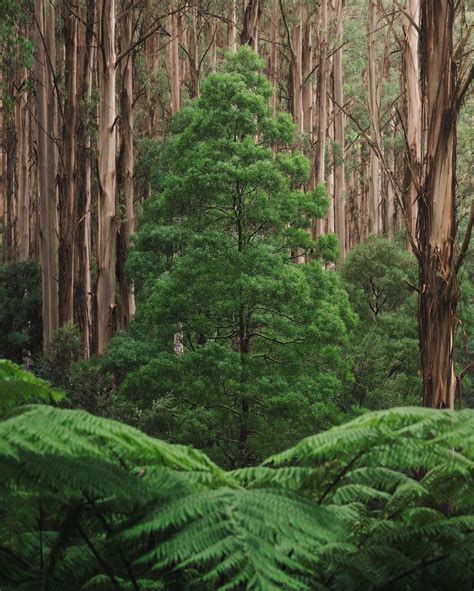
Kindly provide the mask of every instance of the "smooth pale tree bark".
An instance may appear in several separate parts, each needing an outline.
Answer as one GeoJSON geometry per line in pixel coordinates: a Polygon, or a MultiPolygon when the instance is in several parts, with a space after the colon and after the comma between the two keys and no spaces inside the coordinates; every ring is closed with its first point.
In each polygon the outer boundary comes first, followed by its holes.
{"type": "Polygon", "coordinates": [[[76,238],[77,268],[75,318],[82,335],[85,359],[91,356],[92,328],[92,289],[91,266],[91,217],[92,195],[91,144],[91,137],[90,104],[92,93],[93,74],[96,68],[96,50],[94,42],[96,9],[94,0],[87,0],[86,6],[81,10],[81,17],[86,26],[81,26],[79,30],[79,46],[85,49],[78,53],[78,95],[77,100],[79,111],[76,130],[77,194],[77,213],[78,221],[75,238],[76,238]]]}
{"type": "Polygon", "coordinates": [[[361,241],[366,240],[368,233],[368,182],[367,182],[369,171],[369,159],[370,150],[365,141],[362,141],[360,148],[360,160],[359,191],[359,203],[358,207],[359,211],[359,236],[361,241]]]}
{"type": "Polygon", "coordinates": [[[327,73],[328,51],[327,29],[328,27],[328,13],[327,0],[321,0],[319,7],[318,23],[319,35],[319,44],[318,91],[318,123],[317,127],[318,131],[317,143],[318,147],[315,165],[316,165],[316,177],[317,183],[324,183],[325,179],[325,161],[327,128],[327,73]]]}
{"type": "Polygon", "coordinates": [[[291,82],[292,112],[294,122],[299,133],[304,131],[303,91],[302,49],[303,36],[302,31],[302,14],[300,5],[299,19],[293,28],[292,37],[292,43],[291,82]]]}
{"type": "Polygon", "coordinates": [[[52,49],[49,28],[51,24],[50,15],[44,13],[44,0],[36,0],[34,5],[36,28],[36,44],[37,50],[35,63],[38,139],[38,177],[40,224],[40,259],[42,271],[42,308],[43,330],[43,348],[47,349],[52,333],[59,327],[58,302],[57,266],[57,208],[55,178],[51,174],[51,163],[55,163],[54,129],[48,116],[48,101],[53,102],[53,89],[51,83],[51,76],[47,74],[49,67],[47,60],[46,51],[52,49]]]}
{"type": "Polygon", "coordinates": [[[344,259],[345,253],[345,170],[344,164],[345,152],[345,115],[343,109],[344,102],[343,83],[342,48],[343,32],[343,0],[336,0],[335,10],[336,26],[336,46],[338,48],[334,55],[333,66],[335,115],[334,116],[334,140],[339,149],[339,155],[335,166],[334,183],[335,217],[335,228],[339,241],[339,264],[344,259]]]}
{"type": "Polygon", "coordinates": [[[74,282],[75,272],[74,235],[77,222],[76,167],[76,159],[75,138],[77,115],[77,54],[78,50],[77,35],[78,20],[67,7],[63,5],[63,24],[65,47],[65,77],[66,99],[64,106],[64,117],[62,155],[64,166],[59,212],[60,216],[59,271],[59,304],[60,324],[72,323],[74,315],[74,282]]]}
{"type": "Polygon", "coordinates": [[[218,22],[214,18],[211,27],[211,39],[210,54],[211,69],[214,73],[217,68],[217,60],[218,38],[218,22]]]}
{"type": "MultiPolygon", "coordinates": [[[[380,100],[380,87],[378,78],[376,45],[378,24],[377,11],[377,0],[369,0],[368,43],[368,108],[371,121],[371,126],[377,145],[381,145],[380,118],[379,110],[380,100]]],[[[379,234],[381,229],[380,218],[380,191],[379,160],[378,156],[374,150],[370,150],[369,173],[369,233],[379,234]]]]}
{"type": "MultiPolygon", "coordinates": [[[[335,164],[334,159],[326,177],[326,184],[329,201],[329,205],[328,214],[324,222],[322,233],[325,234],[333,234],[336,232],[335,223],[335,207],[334,194],[335,172],[335,164]]],[[[335,111],[333,90],[332,88],[328,95],[328,120],[330,123],[327,130],[328,142],[332,149],[335,139],[334,132],[334,115],[335,111]]],[[[329,59],[328,67],[329,71],[333,72],[333,55],[329,59]]]]}
{"type": "Polygon", "coordinates": [[[15,105],[15,125],[17,132],[17,141],[16,145],[17,151],[16,159],[17,173],[17,247],[19,258],[24,260],[29,257],[30,247],[30,183],[29,168],[28,164],[29,160],[29,123],[27,81],[28,74],[26,68],[22,68],[21,71],[19,87],[21,90],[15,105]]]}
{"type": "Polygon", "coordinates": [[[454,365],[454,342],[459,291],[457,275],[469,245],[474,217],[474,199],[472,202],[468,228],[459,253],[455,248],[457,236],[456,207],[456,126],[458,113],[473,76],[473,67],[461,78],[456,75],[453,44],[454,0],[421,0],[421,33],[420,37],[422,120],[424,154],[421,177],[414,177],[418,190],[417,238],[420,269],[419,322],[421,363],[423,375],[423,406],[438,408],[453,408],[456,385],[454,365]]]}
{"type": "Polygon", "coordinates": [[[116,52],[115,47],[115,13],[114,0],[99,0],[97,4],[98,36],[98,73],[99,103],[99,141],[98,148],[99,190],[98,213],[97,262],[97,354],[102,354],[113,333],[116,313],[115,280],[116,244],[117,227],[115,198],[116,188],[116,163],[115,144],[116,140],[115,71],[116,52]]]}
{"type": "Polygon", "coordinates": [[[236,40],[237,26],[237,21],[236,0],[230,0],[229,12],[228,19],[229,19],[227,31],[227,42],[228,46],[231,51],[235,52],[237,48],[236,40]]]}
{"type": "Polygon", "coordinates": [[[167,49],[167,58],[171,87],[171,113],[172,115],[178,112],[180,108],[180,87],[181,83],[180,76],[179,51],[179,15],[175,6],[169,4],[169,10],[170,14],[168,18],[170,36],[170,40],[167,49]]]}
{"type": "MultiPolygon", "coordinates": [[[[118,263],[121,294],[120,319],[120,326],[125,329],[135,313],[135,300],[133,283],[129,282],[125,277],[124,267],[130,245],[131,237],[134,233],[136,224],[135,219],[133,182],[134,164],[133,107],[133,61],[131,51],[121,62],[121,80],[122,84],[120,102],[120,129],[121,133],[120,142],[120,170],[121,190],[125,213],[125,219],[122,223],[120,231],[121,238],[120,242],[121,246],[118,263]]],[[[132,46],[133,26],[133,0],[123,0],[120,29],[122,52],[127,50],[132,46]]]]}
{"type": "MultiPolygon", "coordinates": [[[[318,47],[319,57],[318,68],[317,91],[317,149],[313,166],[315,170],[315,179],[317,184],[325,184],[326,152],[326,144],[328,120],[328,92],[327,88],[328,60],[328,0],[321,0],[318,11],[318,47]]],[[[327,230],[324,218],[316,221],[316,232],[312,235],[315,239],[317,234],[324,234],[327,230]]],[[[332,200],[332,197],[328,190],[328,194],[332,200]]]]}
{"type": "Polygon", "coordinates": [[[255,53],[258,53],[259,35],[259,26],[261,10],[260,4],[260,0],[244,0],[243,7],[243,26],[240,40],[242,45],[250,45],[255,53]]]}
{"type": "Polygon", "coordinates": [[[200,92],[200,62],[198,42],[198,29],[200,29],[200,24],[201,18],[198,12],[197,5],[193,5],[190,9],[188,16],[187,41],[188,49],[188,56],[190,80],[190,94],[191,98],[195,98],[199,96],[200,92]]]}
{"type": "Polygon", "coordinates": [[[407,160],[404,187],[405,191],[405,198],[406,224],[409,236],[408,242],[411,244],[416,235],[417,203],[417,191],[411,168],[413,166],[415,175],[420,175],[422,145],[421,138],[421,101],[419,55],[419,38],[418,31],[420,24],[420,0],[407,0],[404,27],[405,38],[404,42],[403,63],[404,98],[405,106],[407,146],[410,155],[407,160]]]}
{"type": "Polygon", "coordinates": [[[272,0],[270,40],[270,44],[268,64],[269,79],[274,88],[274,91],[270,100],[270,105],[274,112],[276,111],[277,103],[277,97],[276,93],[277,83],[278,55],[277,49],[278,31],[279,15],[278,0],[272,0]]]}
{"type": "Polygon", "coordinates": [[[303,127],[304,131],[308,136],[311,141],[313,138],[313,85],[312,81],[313,59],[312,34],[313,25],[311,12],[306,5],[302,11],[303,17],[302,52],[302,97],[303,127]]]}

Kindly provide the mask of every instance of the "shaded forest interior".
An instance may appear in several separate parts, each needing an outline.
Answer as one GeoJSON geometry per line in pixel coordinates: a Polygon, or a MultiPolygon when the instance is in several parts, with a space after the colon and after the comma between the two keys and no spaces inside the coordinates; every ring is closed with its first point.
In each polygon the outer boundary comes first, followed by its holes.
{"type": "Polygon", "coordinates": [[[471,404],[473,259],[469,255],[473,218],[472,191],[472,12],[464,2],[407,0],[405,5],[379,0],[224,0],[169,2],[151,0],[3,1],[2,8],[1,210],[2,222],[2,356],[27,365],[70,393],[72,403],[97,413],[124,418],[152,433],[215,449],[221,461],[241,466],[273,450],[269,416],[283,423],[287,408],[298,417],[280,448],[308,432],[340,422],[363,409],[384,408],[410,402],[438,409],[471,404]],[[209,432],[201,438],[194,433],[200,420],[209,432]],[[222,426],[234,416],[229,434],[222,426]]]}
{"type": "Polygon", "coordinates": [[[466,0],[0,0],[0,587],[2,591],[246,591],[471,591],[474,587],[474,262],[473,251],[474,195],[473,5],[466,0]]]}

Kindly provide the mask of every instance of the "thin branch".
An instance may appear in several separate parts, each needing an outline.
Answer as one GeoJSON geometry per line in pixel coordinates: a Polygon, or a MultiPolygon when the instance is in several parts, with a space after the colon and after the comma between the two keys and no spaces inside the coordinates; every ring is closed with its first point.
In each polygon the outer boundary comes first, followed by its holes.
{"type": "Polygon", "coordinates": [[[280,11],[281,13],[287,35],[288,43],[289,48],[292,55],[293,61],[296,61],[295,53],[293,49],[291,41],[291,37],[286,17],[283,7],[283,3],[282,0],[279,0],[280,11]]]}
{"type": "Polygon", "coordinates": [[[113,587],[118,591],[122,591],[120,586],[115,576],[112,568],[105,561],[100,555],[96,549],[87,535],[79,524],[77,524],[77,528],[80,534],[91,551],[103,569],[105,573],[109,578],[112,583],[113,587]]]}

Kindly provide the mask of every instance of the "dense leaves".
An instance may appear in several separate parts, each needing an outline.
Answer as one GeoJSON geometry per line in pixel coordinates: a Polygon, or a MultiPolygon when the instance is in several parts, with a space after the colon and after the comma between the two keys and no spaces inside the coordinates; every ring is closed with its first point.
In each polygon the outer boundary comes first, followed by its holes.
{"type": "Polygon", "coordinates": [[[454,413],[412,408],[402,408],[370,414],[301,441],[295,447],[272,457],[257,467],[224,472],[199,451],[158,441],[128,426],[82,412],[27,405],[0,424],[1,507],[0,538],[0,583],[4,589],[130,589],[411,589],[470,589],[472,585],[473,516],[474,418],[471,410],[454,413]]]}
{"type": "Polygon", "coordinates": [[[232,466],[253,464],[265,455],[294,443],[299,437],[343,420],[339,396],[349,368],[339,352],[354,318],[337,275],[323,269],[323,256],[336,257],[330,240],[312,241],[309,220],[324,215],[328,204],[324,189],[304,190],[309,180],[309,161],[291,146],[295,128],[286,114],[274,115],[268,104],[272,86],[260,72],[263,64],[248,47],[230,56],[222,69],[203,82],[201,96],[175,118],[172,136],[158,150],[155,163],[156,193],[146,204],[130,267],[142,305],[130,335],[137,344],[131,347],[121,335],[106,353],[105,365],[120,378],[125,366],[129,366],[121,391],[149,413],[154,404],[159,422],[148,421],[151,432],[202,447],[221,463],[232,466]],[[136,347],[144,354],[134,367],[130,367],[130,350],[136,347]],[[294,265],[296,257],[306,257],[307,265],[294,265]],[[155,341],[151,351],[143,341],[155,341]],[[125,346],[126,354],[117,354],[125,346]]]}
{"type": "Polygon", "coordinates": [[[15,261],[0,265],[0,357],[4,357],[17,362],[22,362],[24,358],[35,356],[41,351],[42,335],[41,306],[41,273],[38,264],[31,260],[26,261],[15,261]]]}

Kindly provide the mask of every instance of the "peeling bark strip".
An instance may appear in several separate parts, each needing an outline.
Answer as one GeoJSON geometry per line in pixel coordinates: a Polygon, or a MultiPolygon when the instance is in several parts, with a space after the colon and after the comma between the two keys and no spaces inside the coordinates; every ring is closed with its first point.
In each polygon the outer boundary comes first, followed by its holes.
{"type": "MultiPolygon", "coordinates": [[[[424,151],[421,180],[418,184],[418,254],[420,265],[420,294],[419,309],[420,350],[423,375],[423,400],[425,406],[437,408],[453,408],[456,384],[453,352],[459,289],[456,276],[464,255],[463,248],[456,259],[455,247],[457,232],[455,213],[456,129],[457,116],[466,88],[466,81],[456,81],[453,54],[453,32],[454,0],[422,0],[420,49],[422,92],[422,136],[424,151]]],[[[472,212],[467,239],[472,229],[472,212]]]]}
{"type": "Polygon", "coordinates": [[[97,354],[102,354],[113,333],[116,306],[115,299],[116,228],[115,194],[116,186],[115,139],[116,134],[115,79],[115,17],[114,0],[98,0],[98,33],[99,37],[98,58],[98,81],[100,97],[99,106],[99,152],[98,156],[99,172],[98,237],[97,266],[98,270],[97,285],[97,354]]]}

